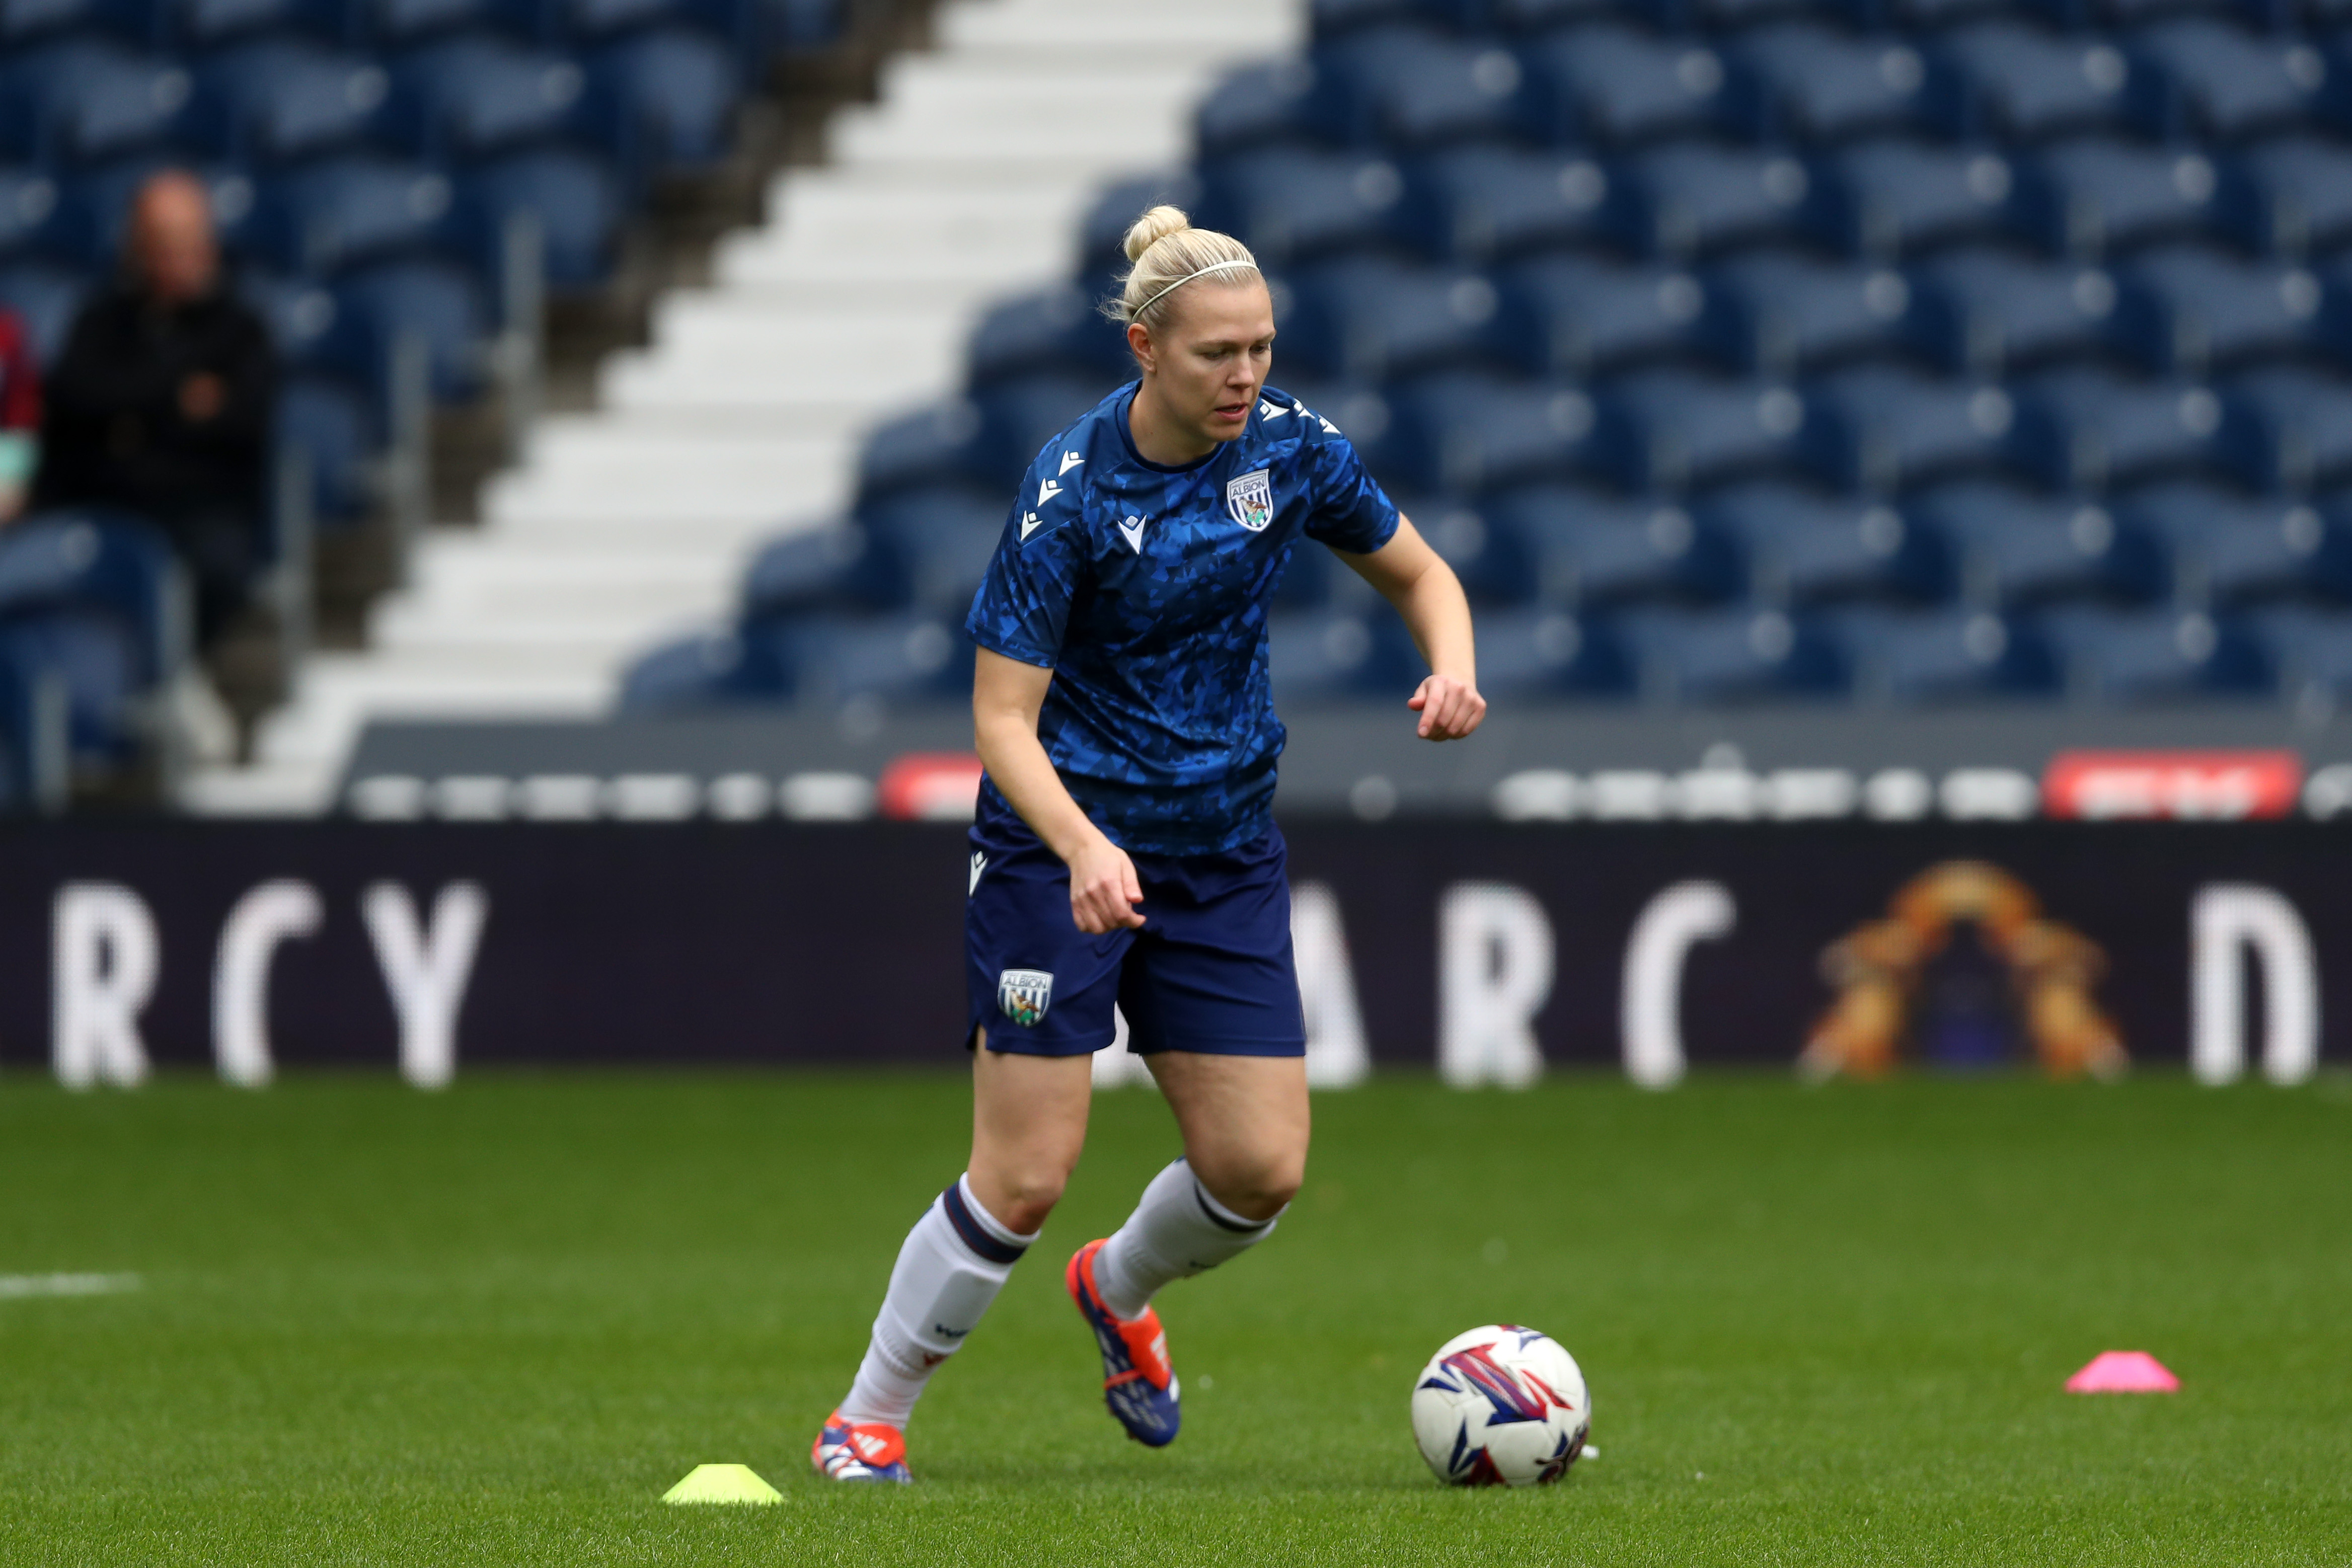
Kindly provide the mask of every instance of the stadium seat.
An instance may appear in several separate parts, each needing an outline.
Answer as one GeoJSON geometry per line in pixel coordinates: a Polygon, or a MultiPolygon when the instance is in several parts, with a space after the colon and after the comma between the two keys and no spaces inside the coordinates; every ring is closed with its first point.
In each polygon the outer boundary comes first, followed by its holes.
{"type": "Polygon", "coordinates": [[[349,36],[350,8],[345,0],[156,0],[157,23],[163,42],[177,54],[197,56],[265,37],[305,37],[321,43],[341,43],[349,36]]]}
{"type": "Polygon", "coordinates": [[[2076,264],[2043,262],[2009,252],[1973,249],[1935,258],[1913,273],[1914,295],[1906,322],[1922,351],[1948,370],[1996,377],[2067,362],[2094,362],[2110,356],[2115,347],[2110,327],[2116,302],[2116,280],[2106,271],[2076,264]]]}
{"type": "Polygon", "coordinates": [[[2255,487],[2304,495],[2352,483],[2352,383],[2304,368],[2275,367],[2236,377],[2223,390],[2223,421],[2221,442],[2225,460],[2242,481],[2255,487]]]}
{"type": "Polygon", "coordinates": [[[760,548],[744,572],[740,600],[740,618],[747,622],[812,613],[902,609],[909,600],[903,567],[892,551],[877,545],[867,529],[852,519],[821,528],[793,533],[760,548]]]}
{"type": "Polygon", "coordinates": [[[15,310],[26,325],[37,358],[44,369],[53,364],[61,350],[89,285],[82,276],[40,260],[0,263],[0,306],[15,310]]]}
{"type": "Polygon", "coordinates": [[[2331,715],[2352,698],[2352,615],[2337,609],[2304,605],[2263,606],[2238,622],[2259,643],[2278,674],[2285,694],[2303,710],[2331,715]]]}
{"type": "Polygon", "coordinates": [[[1752,598],[1763,604],[1808,608],[1854,601],[1927,605],[1942,602],[1953,591],[1955,573],[1944,542],[1933,528],[1908,520],[1899,509],[1885,503],[1828,497],[1784,484],[1759,484],[1722,489],[1693,508],[1701,521],[1736,542],[1748,561],[1752,598]]]}
{"type": "Polygon", "coordinates": [[[801,616],[752,622],[730,631],[698,634],[657,648],[639,659],[624,674],[620,703],[624,711],[659,712],[747,703],[798,706],[813,712],[832,713],[860,706],[887,707],[969,698],[973,659],[972,645],[956,623],[928,613],[872,617],[801,616]]]}
{"type": "Polygon", "coordinates": [[[1747,570],[1736,542],[1682,507],[1566,486],[1528,488],[1499,498],[1482,509],[1486,523],[1524,559],[1544,601],[1592,615],[1635,606],[1721,604],[1739,595],[1747,570]]]}
{"type": "MultiPolygon", "coordinates": [[[[1326,96],[1315,65],[1308,59],[1289,57],[1240,67],[1225,75],[1202,99],[1193,117],[1197,156],[1207,161],[1284,145],[1328,151],[1340,139],[1339,128],[1326,112],[1326,96]]],[[[1148,204],[1149,197],[1126,208],[1129,221],[1148,204]]]]}
{"type": "Polygon", "coordinates": [[[1909,35],[1934,35],[1945,33],[1968,24],[1994,20],[2031,19],[2041,14],[2032,0],[1853,0],[1847,8],[1856,26],[1909,35]]]}
{"type": "Polygon", "coordinates": [[[1890,262],[1907,260],[1954,246],[2000,242],[2009,235],[2008,202],[2013,181],[2008,160],[1990,151],[1887,141],[1836,150],[1819,165],[1804,215],[1808,228],[1828,245],[1847,254],[1890,262]]]}
{"type": "Polygon", "coordinates": [[[441,243],[449,214],[452,192],[446,177],[415,164],[373,155],[347,155],[278,173],[260,182],[244,245],[257,256],[286,273],[324,277],[387,256],[427,251],[441,243]]]}
{"type": "MultiPolygon", "coordinates": [[[[1535,36],[1591,21],[1638,17],[1644,9],[1636,0],[1483,0],[1483,21],[1507,35],[1535,36]]],[[[1462,5],[1476,19],[1481,0],[1434,0],[1438,4],[1462,5]]]]}
{"type": "Polygon", "coordinates": [[[1302,263],[1333,254],[1356,254],[1404,244],[1395,224],[1404,183],[1397,167],[1387,160],[1354,152],[1319,152],[1296,148],[1277,148],[1223,159],[1202,170],[1202,224],[1241,237],[1262,263],[1276,267],[1302,263]]]}
{"type": "Polygon", "coordinates": [[[1806,407],[1803,398],[1790,388],[1771,383],[1722,380],[1685,371],[1665,369],[1632,372],[1600,394],[1592,453],[1627,488],[1675,494],[1749,477],[1800,473],[1806,407]]]}
{"type": "Polygon", "coordinates": [[[320,359],[347,367],[363,385],[389,386],[397,344],[412,337],[426,349],[432,393],[441,402],[464,402],[481,392],[488,381],[487,347],[491,333],[488,308],[473,278],[461,267],[431,258],[383,262],[348,275],[334,284],[335,322],[320,349],[320,359]]]}
{"type": "Polygon", "coordinates": [[[1429,257],[1486,266],[1540,253],[1589,248],[1614,243],[1615,235],[1603,223],[1602,204],[1610,184],[1602,166],[1587,157],[1494,146],[1457,148],[1419,160],[1405,171],[1405,194],[1397,225],[1399,232],[1413,239],[1429,257]]]}
{"type": "Polygon", "coordinates": [[[1408,155],[1457,143],[1505,140],[1516,131],[1522,69],[1513,53],[1490,44],[1456,42],[1419,29],[1384,28],[1365,32],[1314,51],[1310,116],[1328,124],[1334,141],[1408,155]]]}
{"type": "Polygon", "coordinates": [[[2185,600],[2228,608],[2264,601],[2298,599],[2352,604],[2352,528],[2338,510],[2293,499],[2254,497],[2207,486],[2176,485],[2146,489],[2117,507],[2119,515],[2168,545],[2185,600]]]}
{"type": "Polygon", "coordinates": [[[1522,50],[1521,115],[1530,136],[1559,147],[1622,149],[1680,138],[1720,134],[1733,128],[1725,61],[1714,48],[1700,40],[1664,37],[1622,26],[1604,24],[1555,30],[1529,42],[1522,50]]]}
{"type": "Polygon", "coordinates": [[[562,140],[580,131],[587,81],[583,67],[565,55],[482,35],[464,35],[429,43],[404,56],[394,65],[383,123],[409,152],[436,165],[467,162],[522,147],[562,140]]]}
{"type": "Polygon", "coordinates": [[[1851,369],[1807,387],[1811,418],[1802,444],[1814,469],[1833,484],[1885,497],[1948,480],[1996,474],[2012,467],[2015,405],[2009,393],[1997,385],[1929,377],[1898,365],[1851,369]]]}
{"type": "Polygon", "coordinates": [[[1843,642],[1859,689],[1872,698],[1904,706],[1938,706],[2052,699],[2063,692],[2063,672],[2053,650],[2034,625],[1982,610],[1895,610],[1865,605],[1829,616],[1826,626],[1843,642]]]}
{"type": "Polygon", "coordinates": [[[583,120],[588,134],[628,164],[667,170],[707,168],[725,161],[731,152],[733,121],[742,91],[740,68],[720,38],[699,31],[675,27],[622,37],[590,54],[583,120]]]}
{"type": "Polygon", "coordinates": [[[0,0],[0,57],[22,53],[44,44],[77,36],[106,37],[130,46],[145,47],[155,43],[157,17],[152,0],[0,0]]]}
{"type": "Polygon", "coordinates": [[[1391,392],[1389,400],[1393,422],[1377,450],[1380,472],[1413,489],[1470,497],[1574,476],[1588,465],[1594,418],[1591,398],[1578,387],[1542,382],[1530,383],[1472,371],[1439,375],[1391,392]]]}
{"type": "MultiPolygon", "coordinates": [[[[1426,498],[1390,489],[1391,497],[1424,538],[1455,573],[1473,606],[1499,608],[1527,604],[1537,599],[1539,588],[1538,564],[1527,540],[1516,527],[1490,520],[1482,509],[1464,502],[1435,497],[1426,498]]],[[[1330,559],[1328,551],[1301,551],[1302,559],[1318,555],[1330,559]]],[[[1319,598],[1307,601],[1310,607],[1324,601],[1319,598]]]]}
{"type": "Polygon", "coordinates": [[[2022,385],[2018,401],[2017,448],[2025,465],[2051,486],[2096,493],[2172,476],[2229,470],[2222,435],[2222,403],[2210,388],[2186,382],[2141,382],[2094,366],[2049,371],[2022,385]]]}
{"type": "Polygon", "coordinates": [[[2169,247],[2141,256],[2117,272],[2118,296],[2111,328],[2117,340],[2150,370],[2200,378],[2265,362],[2313,358],[2320,349],[2315,329],[2323,297],[2320,283],[2310,272],[2293,265],[2247,262],[2201,247],[2169,247]]]}
{"type": "Polygon", "coordinates": [[[854,520],[866,532],[874,559],[866,565],[857,605],[887,610],[902,603],[961,619],[968,610],[1007,528],[1007,497],[955,487],[908,492],[862,507],[854,520]]]}
{"type": "Polygon", "coordinates": [[[1781,379],[1862,361],[1907,359],[1912,343],[1906,330],[1911,289],[1901,274],[1887,268],[1827,262],[1786,253],[1762,253],[1730,258],[1709,270],[1706,285],[1706,308],[1696,326],[1696,335],[1721,361],[1741,371],[1781,379]]]}
{"type": "Polygon", "coordinates": [[[2066,658],[2073,689],[2111,705],[2174,705],[2220,699],[2250,700],[2275,695],[2278,672],[2268,649],[2242,625],[2196,611],[2130,611],[2075,605],[2048,612],[2040,622],[2066,658]]]}
{"type": "Polygon", "coordinates": [[[5,636],[0,636],[0,816],[53,812],[65,806],[71,777],[67,694],[59,676],[10,647],[5,636]]]}
{"type": "Polygon", "coordinates": [[[0,258],[15,257],[41,250],[53,233],[59,207],[57,183],[45,172],[30,167],[0,166],[0,258]]]}
{"type": "Polygon", "coordinates": [[[1734,608],[1719,611],[1646,611],[1627,616],[1621,624],[1642,659],[1644,687],[1695,706],[1733,706],[1832,700],[1849,694],[1852,674],[1843,646],[1820,627],[1775,609],[1734,608]]]}
{"type": "Polygon", "coordinates": [[[1290,612],[1268,617],[1269,672],[1274,698],[1278,706],[1380,697],[1407,697],[1427,673],[1392,616],[1368,616],[1347,611],[1290,612]]]}
{"type": "Polygon", "coordinates": [[[982,428],[982,413],[973,402],[959,398],[902,415],[877,427],[866,437],[860,450],[857,492],[861,504],[905,490],[973,482],[974,447],[982,428]]]}
{"type": "Polygon", "coordinates": [[[2352,151],[2331,140],[2295,135],[2241,150],[2224,164],[2216,203],[2216,221],[2221,229],[2248,249],[2295,260],[2335,254],[2352,243],[2352,151]]]}
{"type": "Polygon", "coordinates": [[[2096,37],[2055,35],[2012,21],[1990,21],[1961,27],[1939,38],[1930,54],[1927,92],[1931,110],[1952,136],[2012,146],[2094,132],[2120,132],[2131,127],[2126,89],[2132,72],[2125,54],[2113,44],[2096,37]]]}
{"type": "Polygon", "coordinates": [[[536,41],[543,30],[545,6],[524,0],[352,0],[351,31],[377,51],[395,55],[414,49],[434,40],[464,33],[502,34],[518,42],[536,41]]]}
{"type": "Polygon", "coordinates": [[[1410,267],[1378,256],[1342,259],[1287,275],[1293,302],[1281,325],[1281,353],[1317,377],[1383,381],[1499,360],[1493,335],[1498,300],[1495,285],[1481,274],[1463,269],[1410,267]]]}
{"type": "Polygon", "coordinates": [[[149,743],[139,700],[178,674],[187,657],[191,633],[189,595],[183,570],[163,538],[142,520],[118,513],[86,509],[35,515],[0,533],[0,635],[18,659],[57,672],[67,690],[76,762],[114,768],[137,761],[149,743]]]}
{"type": "Polygon", "coordinates": [[[1484,6],[1476,0],[1311,0],[1307,12],[1312,36],[1318,41],[1342,37],[1360,30],[1400,25],[1419,25],[1448,28],[1475,26],[1483,19],[1484,6]]]}
{"type": "Polygon", "coordinates": [[[2331,71],[2320,51],[2298,37],[2258,35],[2209,16],[2168,21],[2136,33],[2130,45],[2133,69],[2130,96],[2142,124],[2152,136],[2211,144],[2244,141],[2303,129],[2309,124],[2331,71]]]}
{"type": "Polygon", "coordinates": [[[2284,19],[2281,12],[2284,0],[2038,0],[2040,11],[2054,25],[2076,30],[2105,30],[2134,29],[2176,17],[2201,16],[2233,21],[2253,20],[2267,26],[2284,19]]]}
{"type": "Polygon", "coordinates": [[[2214,208],[2219,172],[2201,151],[2142,146],[2110,141],[2085,141],[2046,149],[2021,166],[2013,208],[2021,230],[2051,253],[2095,259],[2167,241],[2219,239],[2224,236],[2214,208]]]}
{"type": "Polygon", "coordinates": [[[240,163],[278,164],[359,147],[376,132],[388,92],[388,78],[383,68],[372,60],[298,38],[272,37],[239,46],[207,61],[196,71],[196,89],[189,118],[191,141],[214,156],[240,163]]]}
{"type": "Polygon", "coordinates": [[[387,437],[379,393],[338,376],[297,371],[281,379],[273,415],[273,440],[278,449],[301,452],[310,474],[313,520],[328,529],[363,519],[373,511],[382,491],[375,463],[387,437]]]}
{"type": "Polygon", "coordinates": [[[1080,223],[1077,283],[1081,290],[1110,290],[1114,275],[1124,272],[1129,264],[1120,246],[1126,233],[1138,215],[1154,204],[1172,204],[1192,213],[1202,209],[1199,180],[1189,171],[1119,182],[1108,188],[1087,210],[1080,223]]]}
{"type": "Polygon", "coordinates": [[[483,277],[500,277],[497,263],[511,225],[526,216],[538,229],[544,277],[553,288],[579,292],[600,287],[609,277],[616,259],[625,214],[625,193],[604,161],[572,148],[542,146],[469,169],[457,179],[450,225],[451,237],[483,277]]]}
{"type": "Polygon", "coordinates": [[[1106,390],[1134,376],[1135,367],[1121,328],[1100,314],[1094,296],[1066,284],[991,307],[970,336],[967,356],[967,382],[975,388],[1012,378],[1048,372],[1099,381],[1106,390]]]}
{"type": "Polygon", "coordinates": [[[1695,361],[1705,357],[1697,328],[1707,300],[1705,287],[1686,270],[1671,265],[1631,265],[1588,256],[1554,256],[1508,269],[1500,276],[1495,331],[1496,344],[1531,373],[1605,376],[1644,365],[1695,361]]]}
{"type": "Polygon", "coordinates": [[[1741,37],[1729,51],[1739,68],[1733,78],[1733,98],[1748,135],[1822,147],[1874,136],[1897,136],[1928,132],[1925,61],[1911,43],[1889,38],[1862,38],[1819,25],[1800,23],[1763,28],[1741,37]]]}
{"type": "Polygon", "coordinates": [[[1995,483],[1968,481],[1917,497],[1906,509],[1912,519],[1940,531],[1956,555],[1967,597],[1978,607],[2014,610],[2068,601],[2151,602],[2171,589],[2169,563],[2159,541],[2132,522],[2095,504],[2074,498],[2039,495],[1995,483]]]}
{"type": "Polygon", "coordinates": [[[1605,623],[1591,621],[1554,608],[1531,606],[1485,612],[1478,620],[1479,685],[1482,694],[1495,699],[1536,698],[1631,699],[1639,692],[1638,667],[1622,643],[1605,623]]]}
{"type": "Polygon", "coordinates": [[[1609,220],[1628,246],[1638,253],[1678,259],[1692,259],[1752,246],[1802,244],[1806,236],[1799,221],[1811,182],[1803,163],[1784,152],[1683,142],[1629,156],[1612,182],[1607,205],[1609,220]]]}
{"type": "Polygon", "coordinates": [[[80,37],[0,58],[0,152],[47,164],[92,164],[170,147],[180,131],[193,89],[188,72],[175,61],[140,55],[113,43],[80,37]]]}

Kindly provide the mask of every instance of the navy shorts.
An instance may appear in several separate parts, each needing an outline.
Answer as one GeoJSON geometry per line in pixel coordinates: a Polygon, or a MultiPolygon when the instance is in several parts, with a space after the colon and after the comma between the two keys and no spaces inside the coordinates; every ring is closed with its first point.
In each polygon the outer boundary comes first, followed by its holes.
{"type": "Polygon", "coordinates": [[[1234,1055],[1301,1056],[1306,1049],[1303,1018],[1294,964],[1285,841],[1272,824],[1258,839],[1228,852],[1186,855],[1130,854],[1142,889],[1143,926],[1093,936],[1077,931],[1071,911],[1068,868],[1013,812],[984,793],[970,838],[971,880],[966,919],[969,1011],[966,1045],[983,1026],[992,1051],[1053,1056],[1088,1054],[1114,1043],[1114,1004],[1128,1020],[1130,1050],[1144,1054],[1169,1050],[1234,1055]]]}

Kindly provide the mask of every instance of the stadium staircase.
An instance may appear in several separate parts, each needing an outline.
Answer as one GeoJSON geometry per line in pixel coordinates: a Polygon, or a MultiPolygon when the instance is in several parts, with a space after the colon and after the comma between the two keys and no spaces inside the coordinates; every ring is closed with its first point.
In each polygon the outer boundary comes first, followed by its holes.
{"type": "Polygon", "coordinates": [[[885,65],[878,104],[844,109],[827,129],[828,158],[782,172],[768,190],[766,224],[720,242],[709,283],[657,300],[650,347],[614,353],[602,367],[593,411],[547,415],[527,435],[520,461],[487,486],[478,527],[432,528],[419,544],[406,587],[376,603],[365,650],[317,653],[300,673],[290,702],[263,722],[251,765],[197,772],[184,791],[192,809],[226,813],[323,810],[354,737],[372,717],[579,718],[608,709],[624,661],[666,633],[725,617],[752,544],[837,515],[851,497],[862,440],[877,423],[953,388],[971,325],[992,297],[1071,272],[1080,215],[1099,187],[1121,176],[1179,165],[1189,153],[1192,110],[1221,69],[1300,45],[1301,8],[1248,0],[954,0],[934,15],[932,47],[885,65]]]}

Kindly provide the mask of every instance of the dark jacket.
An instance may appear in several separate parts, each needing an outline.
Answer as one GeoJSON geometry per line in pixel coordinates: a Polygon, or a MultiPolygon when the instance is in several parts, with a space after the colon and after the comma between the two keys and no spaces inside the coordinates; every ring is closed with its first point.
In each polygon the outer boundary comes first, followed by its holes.
{"type": "Polygon", "coordinates": [[[206,514],[241,513],[259,523],[278,368],[267,328],[256,313],[224,289],[177,308],[163,309],[135,290],[118,284],[83,307],[45,388],[42,460],[36,497],[40,505],[110,504],[143,512],[167,524],[206,514]],[[219,378],[226,394],[218,415],[192,423],[180,410],[180,389],[187,378],[203,372],[219,378]]]}

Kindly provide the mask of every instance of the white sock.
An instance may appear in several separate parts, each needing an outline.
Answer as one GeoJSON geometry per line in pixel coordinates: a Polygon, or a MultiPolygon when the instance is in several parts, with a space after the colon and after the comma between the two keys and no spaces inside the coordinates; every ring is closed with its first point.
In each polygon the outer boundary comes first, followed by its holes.
{"type": "Polygon", "coordinates": [[[1275,1228],[1281,1212],[1264,1220],[1249,1220],[1223,1207],[1201,1186],[1186,1161],[1180,1159],[1160,1172],[1148,1186],[1133,1213],[1096,1255],[1094,1269],[1096,1286],[1106,1308],[1123,1320],[1139,1317],[1158,1290],[1172,1280],[1192,1276],[1224,1262],[1265,1239],[1275,1228]]]}
{"type": "Polygon", "coordinates": [[[973,1197],[967,1176],[961,1176],[925,1212],[903,1243],[854,1385],[839,1407],[845,1422],[878,1423],[903,1429],[932,1372],[959,1349],[989,1307],[1035,1235],[1021,1235],[1003,1226],[973,1197]]]}

